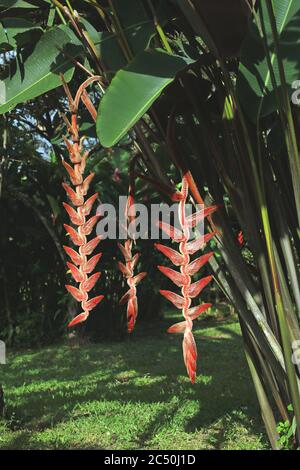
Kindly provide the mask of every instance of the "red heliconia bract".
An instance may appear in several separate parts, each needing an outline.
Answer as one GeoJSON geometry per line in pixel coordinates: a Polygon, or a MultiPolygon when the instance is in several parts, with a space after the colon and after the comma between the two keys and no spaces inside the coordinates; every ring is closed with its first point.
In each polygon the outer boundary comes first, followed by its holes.
{"type": "Polygon", "coordinates": [[[212,206],[195,213],[193,216],[186,217],[186,203],[189,189],[188,180],[184,175],[182,181],[181,196],[178,205],[178,213],[181,230],[164,223],[159,223],[160,228],[168,234],[175,242],[179,243],[179,252],[161,244],[155,244],[155,247],[167,257],[176,266],[180,266],[180,272],[163,266],[158,266],[158,269],[171,280],[176,285],[181,288],[181,296],[169,290],[161,290],[160,293],[170,301],[172,302],[175,307],[182,310],[184,321],[172,325],[168,330],[169,333],[179,333],[183,334],[183,355],[186,368],[191,382],[194,383],[196,378],[197,349],[194,337],[192,332],[193,326],[193,322],[202,312],[211,307],[211,303],[204,303],[191,308],[191,299],[198,296],[202,290],[211,280],[213,276],[207,276],[193,283],[191,277],[199,271],[201,267],[205,265],[213,254],[212,252],[203,255],[191,261],[190,256],[203,247],[216,233],[209,233],[192,241],[188,241],[190,237],[190,232],[189,228],[193,227],[207,216],[212,214],[217,208],[217,206],[212,206]]]}
{"type": "MultiPolygon", "coordinates": [[[[133,330],[137,319],[138,311],[137,291],[136,286],[147,274],[145,271],[134,275],[134,270],[137,264],[140,254],[136,253],[134,256],[132,252],[134,242],[132,238],[128,238],[123,245],[120,242],[118,245],[126,263],[118,262],[119,269],[126,278],[129,289],[122,297],[119,302],[121,306],[127,302],[127,329],[130,334],[133,330]]],[[[129,176],[129,193],[125,213],[126,223],[130,225],[127,228],[134,238],[134,223],[135,219],[134,198],[135,185],[134,176],[134,160],[130,163],[129,176]]]]}
{"type": "Polygon", "coordinates": [[[240,247],[243,247],[244,245],[244,236],[243,231],[239,231],[237,237],[237,241],[240,247]]]}
{"type": "Polygon", "coordinates": [[[91,233],[99,218],[99,215],[88,217],[98,196],[97,193],[85,200],[89,187],[90,183],[94,176],[93,172],[84,178],[86,163],[88,152],[83,152],[79,135],[79,130],[77,120],[77,110],[79,101],[86,86],[89,82],[87,81],[80,87],[74,100],[71,95],[70,91],[65,82],[63,81],[64,86],[69,102],[71,114],[71,123],[65,118],[68,126],[68,130],[71,140],[64,138],[69,154],[71,165],[63,160],[62,162],[68,174],[74,189],[64,182],[63,186],[74,208],[67,203],[63,203],[65,209],[74,227],[64,224],[66,230],[76,249],[64,246],[65,251],[72,261],[67,263],[70,273],[75,281],[79,284],[78,288],[71,285],[66,285],[66,288],[77,301],[81,302],[82,312],[78,315],[69,323],[69,327],[73,326],[86,320],[91,310],[105,297],[102,295],[89,299],[89,293],[94,287],[100,276],[100,272],[89,275],[93,270],[101,257],[101,253],[95,255],[89,259],[88,258],[102,239],[98,235],[88,242],[87,237],[91,233]]]}

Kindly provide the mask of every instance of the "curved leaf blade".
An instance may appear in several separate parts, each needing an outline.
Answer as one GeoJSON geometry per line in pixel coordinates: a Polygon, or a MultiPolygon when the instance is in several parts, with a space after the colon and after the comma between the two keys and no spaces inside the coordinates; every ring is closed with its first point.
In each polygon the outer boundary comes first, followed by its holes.
{"type": "MultiPolygon", "coordinates": [[[[245,111],[254,123],[259,115],[263,117],[275,112],[277,106],[275,96],[275,91],[272,85],[271,77],[265,54],[263,42],[259,35],[259,32],[254,20],[246,39],[242,48],[241,57],[241,61],[237,83],[237,90],[238,96],[245,111]]],[[[300,5],[298,0],[274,0],[273,4],[280,41],[280,48],[284,66],[288,87],[291,95],[293,91],[292,83],[299,78],[300,58],[300,39],[299,35],[300,25],[300,5]]],[[[278,68],[266,3],[262,2],[261,8],[263,21],[270,51],[270,58],[273,68],[278,88],[280,83],[278,68]]]]}
{"type": "Polygon", "coordinates": [[[15,73],[4,80],[0,82],[0,115],[12,109],[18,104],[37,97],[61,85],[60,73],[64,73],[67,82],[72,78],[74,68],[69,57],[75,57],[83,53],[83,48],[78,42],[78,40],[74,41],[75,36],[68,27],[63,26],[59,26],[48,31],[43,35],[32,53],[21,67],[17,66],[15,73]],[[65,49],[68,54],[63,54],[65,49]]]}
{"type": "Polygon", "coordinates": [[[34,39],[38,40],[40,38],[38,37],[42,32],[42,28],[32,22],[27,20],[23,18],[13,17],[7,17],[0,20],[0,50],[2,51],[11,50],[19,46],[20,47],[34,39]]]}
{"type": "Polygon", "coordinates": [[[111,147],[121,140],[124,136],[148,110],[154,102],[161,94],[166,87],[174,80],[178,72],[185,68],[189,62],[184,58],[177,56],[173,56],[161,50],[145,51],[135,57],[135,58],[128,66],[121,70],[116,74],[102,99],[99,107],[96,128],[97,126],[97,133],[101,143],[104,147],[111,147]]]}
{"type": "Polygon", "coordinates": [[[38,6],[30,2],[25,1],[21,0],[1,0],[0,3],[0,7],[2,7],[8,9],[32,9],[39,8],[38,6]]]}

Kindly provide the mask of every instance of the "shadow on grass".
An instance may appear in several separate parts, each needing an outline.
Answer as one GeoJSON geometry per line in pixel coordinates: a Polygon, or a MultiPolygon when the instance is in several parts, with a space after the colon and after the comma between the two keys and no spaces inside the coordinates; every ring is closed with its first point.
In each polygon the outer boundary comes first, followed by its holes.
{"type": "Polygon", "coordinates": [[[122,343],[105,343],[71,347],[67,345],[57,346],[37,351],[23,352],[12,357],[5,369],[3,382],[5,387],[8,405],[6,414],[10,429],[19,433],[13,437],[8,446],[12,448],[23,448],[29,445],[30,432],[52,428],[58,424],[71,420],[82,419],[85,415],[90,416],[89,406],[96,402],[107,402],[108,408],[116,402],[120,410],[127,404],[160,404],[149,420],[137,434],[136,442],[142,446],[153,437],[157,430],[176,420],[185,433],[195,433],[206,428],[221,420],[225,424],[215,430],[215,448],[221,447],[226,425],[226,417],[242,411],[237,417],[246,428],[255,433],[262,431],[257,403],[244,357],[241,338],[233,322],[198,322],[196,335],[199,359],[199,376],[195,385],[191,385],[186,376],[183,364],[180,336],[164,334],[165,327],[171,323],[163,321],[154,327],[145,328],[122,343]],[[188,409],[193,404],[193,410],[188,409]]]}

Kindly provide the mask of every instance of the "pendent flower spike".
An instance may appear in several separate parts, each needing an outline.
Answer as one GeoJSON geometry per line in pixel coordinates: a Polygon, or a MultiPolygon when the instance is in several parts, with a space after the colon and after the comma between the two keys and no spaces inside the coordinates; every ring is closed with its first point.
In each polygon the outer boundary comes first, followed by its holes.
{"type": "Polygon", "coordinates": [[[189,186],[187,178],[183,175],[180,202],[179,200],[178,208],[179,221],[181,229],[176,228],[163,222],[159,223],[160,228],[174,241],[179,243],[179,252],[158,242],[154,246],[167,257],[175,266],[180,267],[180,272],[164,266],[158,266],[158,269],[176,285],[181,288],[181,295],[168,290],[160,290],[160,293],[172,303],[177,308],[182,310],[183,319],[184,320],[171,326],[168,330],[169,333],[179,333],[183,334],[183,356],[186,368],[191,382],[194,383],[196,378],[197,354],[197,349],[193,333],[193,322],[199,315],[212,306],[210,303],[204,303],[194,306],[191,305],[192,299],[197,297],[208,283],[212,280],[212,276],[207,276],[192,283],[192,276],[198,272],[208,261],[213,255],[212,251],[193,260],[189,258],[204,246],[215,234],[215,232],[208,233],[189,242],[190,236],[190,229],[194,227],[217,209],[217,206],[212,206],[199,211],[189,216],[186,216],[186,204],[189,186]]]}
{"type": "Polygon", "coordinates": [[[146,272],[142,272],[135,275],[134,271],[141,253],[135,253],[133,256],[134,236],[135,210],[134,203],[135,184],[134,175],[134,166],[135,160],[134,158],[130,164],[129,175],[129,189],[127,203],[125,211],[125,216],[127,227],[127,232],[130,238],[125,241],[124,246],[120,243],[118,244],[119,248],[123,255],[125,262],[118,262],[119,269],[126,278],[129,289],[122,297],[119,302],[120,306],[127,303],[127,327],[129,334],[133,331],[136,321],[138,313],[137,285],[147,274],[146,272]]]}
{"type": "MultiPolygon", "coordinates": [[[[85,88],[93,80],[89,79],[81,85],[74,100],[72,97],[69,89],[62,77],[64,87],[68,98],[71,115],[71,123],[65,117],[70,137],[70,141],[66,136],[64,139],[69,153],[70,163],[62,160],[62,163],[66,170],[74,188],[66,183],[62,183],[72,206],[67,203],[62,203],[65,209],[73,226],[64,223],[66,231],[76,248],[74,249],[68,246],[63,247],[72,262],[67,262],[69,271],[76,283],[80,283],[78,287],[71,285],[66,285],[66,288],[75,299],[81,303],[82,312],[73,319],[67,326],[71,327],[86,320],[90,313],[103,298],[103,294],[89,299],[89,293],[96,284],[101,274],[100,271],[92,274],[103,253],[99,253],[89,258],[99,244],[101,237],[97,236],[88,241],[88,237],[92,232],[100,216],[96,215],[90,217],[94,204],[98,197],[97,192],[86,199],[90,184],[94,176],[94,172],[84,177],[88,152],[82,150],[82,143],[79,137],[79,128],[77,118],[77,112],[80,99],[84,102],[93,117],[93,105],[87,97],[85,88]]],[[[94,81],[98,77],[93,77],[94,81]]]]}

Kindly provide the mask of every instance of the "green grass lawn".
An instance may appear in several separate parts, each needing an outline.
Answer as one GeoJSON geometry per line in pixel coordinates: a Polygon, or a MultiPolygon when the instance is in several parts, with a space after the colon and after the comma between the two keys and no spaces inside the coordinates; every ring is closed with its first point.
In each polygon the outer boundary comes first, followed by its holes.
{"type": "Polygon", "coordinates": [[[234,321],[203,320],[195,323],[199,357],[198,369],[199,373],[195,386],[191,385],[186,377],[182,356],[180,336],[166,334],[165,329],[175,318],[168,318],[151,326],[138,325],[136,332],[126,341],[71,346],[66,344],[53,346],[36,351],[30,350],[9,354],[7,366],[0,366],[1,382],[5,390],[6,404],[6,424],[0,423],[0,449],[175,449],[261,449],[268,448],[255,395],[244,356],[238,323],[234,321]]]}

